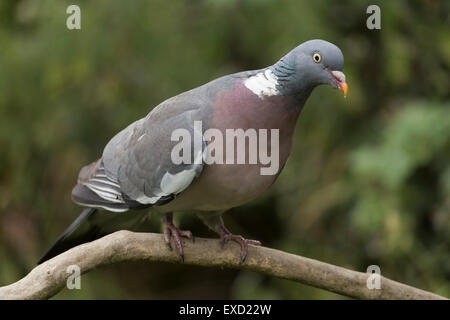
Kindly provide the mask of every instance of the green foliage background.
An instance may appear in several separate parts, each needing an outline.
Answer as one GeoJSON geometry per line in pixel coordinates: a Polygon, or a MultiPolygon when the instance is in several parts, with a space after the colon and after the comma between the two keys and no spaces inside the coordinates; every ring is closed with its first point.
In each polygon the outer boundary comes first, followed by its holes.
{"type": "MultiPolygon", "coordinates": [[[[44,251],[79,213],[81,209],[70,202],[70,193],[80,168],[98,158],[108,139],[131,122],[144,116],[161,101],[225,74],[268,66],[303,41],[320,37],[341,47],[346,60],[344,69],[350,89],[347,100],[327,86],[315,90],[302,113],[296,131],[294,152],[278,181],[263,197],[245,206],[231,210],[225,218],[230,230],[262,241],[265,245],[361,271],[373,264],[380,265],[382,274],[396,280],[450,297],[450,76],[450,1],[301,1],[297,0],[103,1],[0,1],[0,286],[16,281],[30,270],[44,251]],[[82,31],[69,31],[66,27],[66,7],[73,2],[81,7],[82,31]],[[382,29],[373,31],[366,29],[366,8],[370,3],[381,6],[382,29]]],[[[97,270],[82,277],[82,290],[64,290],[55,298],[283,298],[292,299],[343,298],[332,293],[253,273],[157,263],[127,263],[97,270]]],[[[189,228],[198,236],[214,236],[193,217],[185,215],[178,219],[183,228],[189,228]]],[[[152,219],[153,232],[159,230],[158,217],[152,219]]]]}

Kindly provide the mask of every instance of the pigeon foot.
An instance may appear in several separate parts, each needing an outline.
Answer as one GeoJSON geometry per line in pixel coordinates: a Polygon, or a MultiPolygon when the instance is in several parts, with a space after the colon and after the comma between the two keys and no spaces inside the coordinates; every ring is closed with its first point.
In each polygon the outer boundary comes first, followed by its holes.
{"type": "Polygon", "coordinates": [[[261,241],[255,240],[246,239],[240,235],[236,235],[232,234],[232,233],[222,225],[220,234],[220,238],[222,242],[222,249],[224,246],[226,242],[232,241],[237,242],[241,247],[241,252],[242,254],[241,259],[241,263],[243,263],[246,259],[248,252],[248,246],[249,244],[259,246],[261,245],[261,241]]]}
{"type": "Polygon", "coordinates": [[[168,213],[165,217],[163,221],[164,225],[163,232],[165,242],[171,251],[172,249],[170,240],[172,236],[175,241],[182,262],[184,262],[184,254],[182,242],[180,237],[184,237],[190,239],[195,243],[195,239],[191,231],[187,230],[181,230],[176,227],[173,223],[172,215],[168,213]]]}

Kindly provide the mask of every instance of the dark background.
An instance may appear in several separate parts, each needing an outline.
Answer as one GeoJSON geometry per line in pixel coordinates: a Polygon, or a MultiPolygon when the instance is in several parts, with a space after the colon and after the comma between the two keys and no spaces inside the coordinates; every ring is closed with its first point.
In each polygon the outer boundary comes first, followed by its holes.
{"type": "MultiPolygon", "coordinates": [[[[450,101],[450,1],[277,1],[273,0],[133,1],[0,1],[0,286],[12,283],[28,273],[44,251],[81,211],[70,201],[70,194],[80,168],[98,158],[109,139],[128,124],[142,117],[163,100],[226,74],[269,66],[299,43],[319,37],[334,43],[344,52],[349,95],[345,100],[340,93],[327,87],[316,88],[298,121],[293,154],[278,180],[264,196],[225,215],[226,224],[233,232],[262,241],[264,245],[360,271],[373,264],[379,265],[384,276],[450,297],[450,101]],[[81,7],[81,30],[68,31],[66,7],[74,2],[81,7]],[[370,3],[381,6],[381,30],[368,30],[366,8],[370,3]]],[[[127,263],[103,268],[82,276],[82,290],[63,290],[56,298],[185,298],[318,299],[343,297],[314,288],[249,272],[156,263],[127,263]]],[[[177,216],[183,229],[191,229],[198,236],[214,237],[194,216],[177,216]]],[[[153,232],[160,230],[158,217],[152,217],[153,232]]]]}

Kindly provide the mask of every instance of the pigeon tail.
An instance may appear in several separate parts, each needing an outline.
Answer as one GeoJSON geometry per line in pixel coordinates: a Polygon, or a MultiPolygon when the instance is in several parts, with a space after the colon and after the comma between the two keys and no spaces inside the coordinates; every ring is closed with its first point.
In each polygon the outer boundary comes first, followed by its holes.
{"type": "Polygon", "coordinates": [[[77,228],[89,217],[95,213],[98,210],[94,208],[87,208],[82,211],[80,216],[65,230],[51,247],[47,251],[40,259],[37,264],[40,264],[52,258],[69,249],[85,242],[92,241],[97,233],[96,228],[91,228],[81,236],[77,237],[74,240],[70,237],[77,228]]]}
{"type": "Polygon", "coordinates": [[[64,232],[38,262],[39,264],[56,256],[63,252],[81,244],[93,241],[111,233],[121,230],[139,231],[148,232],[151,230],[151,223],[149,222],[150,214],[147,210],[140,210],[128,212],[127,214],[115,214],[111,212],[101,210],[89,207],[84,209],[80,215],[64,232]]]}

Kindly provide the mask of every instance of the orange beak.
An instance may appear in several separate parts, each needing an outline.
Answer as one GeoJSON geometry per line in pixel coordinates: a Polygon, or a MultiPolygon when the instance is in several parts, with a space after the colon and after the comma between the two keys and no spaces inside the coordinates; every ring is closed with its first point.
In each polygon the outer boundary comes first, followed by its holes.
{"type": "Polygon", "coordinates": [[[344,99],[347,95],[348,91],[348,86],[346,82],[340,82],[339,85],[340,90],[343,92],[344,96],[344,99]]]}
{"type": "Polygon", "coordinates": [[[347,96],[348,90],[348,86],[346,82],[346,79],[345,74],[339,71],[332,71],[329,73],[331,73],[336,83],[339,88],[339,90],[343,92],[345,98],[347,96]]]}

